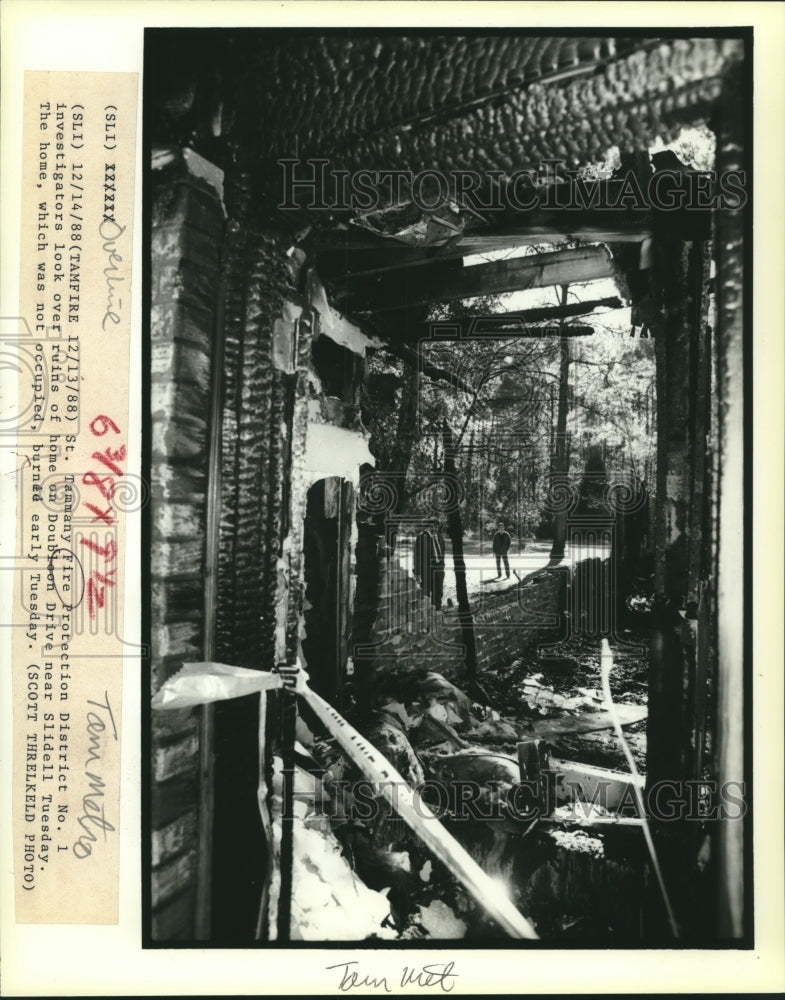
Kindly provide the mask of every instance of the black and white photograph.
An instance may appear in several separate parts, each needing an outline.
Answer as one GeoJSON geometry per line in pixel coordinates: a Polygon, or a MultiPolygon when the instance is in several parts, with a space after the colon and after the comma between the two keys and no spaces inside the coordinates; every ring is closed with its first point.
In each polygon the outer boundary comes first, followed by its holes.
{"type": "Polygon", "coordinates": [[[408,967],[403,987],[451,990],[452,959],[464,949],[750,949],[753,944],[752,783],[751,419],[752,393],[752,29],[259,27],[147,28],[143,38],[143,473],[150,485],[140,562],[144,615],[142,882],[143,945],[147,948],[339,948],[324,980],[333,991],[380,987],[363,968],[363,949],[441,948],[445,961],[408,967]]]}

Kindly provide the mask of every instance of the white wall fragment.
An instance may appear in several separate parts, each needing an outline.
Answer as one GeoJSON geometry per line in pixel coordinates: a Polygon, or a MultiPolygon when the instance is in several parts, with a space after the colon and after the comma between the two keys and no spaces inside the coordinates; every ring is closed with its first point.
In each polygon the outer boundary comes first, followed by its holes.
{"type": "Polygon", "coordinates": [[[319,327],[320,333],[326,335],[335,342],[364,357],[367,347],[379,347],[383,346],[380,341],[365,335],[358,327],[342,316],[328,302],[325,289],[314,272],[310,272],[309,295],[311,304],[319,314],[320,322],[319,327]]]}
{"type": "Polygon", "coordinates": [[[356,487],[359,483],[360,468],[364,463],[375,467],[375,459],[369,450],[367,441],[363,435],[355,431],[309,420],[307,431],[304,465],[304,475],[309,486],[320,479],[335,476],[351,481],[356,487]]]}

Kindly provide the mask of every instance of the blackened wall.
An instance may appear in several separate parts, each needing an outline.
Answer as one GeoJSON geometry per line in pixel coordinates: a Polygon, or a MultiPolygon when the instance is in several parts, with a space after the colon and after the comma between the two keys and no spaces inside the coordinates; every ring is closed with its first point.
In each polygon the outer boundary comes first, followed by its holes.
{"type": "MultiPolygon", "coordinates": [[[[290,443],[293,398],[290,377],[274,365],[272,348],[275,323],[282,313],[284,298],[292,297],[285,245],[251,201],[246,174],[236,169],[227,177],[226,202],[228,218],[220,297],[222,337],[219,490],[220,519],[217,543],[215,658],[224,663],[268,671],[275,667],[280,588],[282,544],[289,527],[290,443]]],[[[252,696],[223,702],[215,707],[213,810],[211,873],[211,941],[232,945],[250,944],[254,940],[268,852],[259,814],[259,698],[252,696]]]]}
{"type": "MultiPolygon", "coordinates": [[[[151,388],[152,445],[151,462],[151,589],[152,691],[187,662],[202,660],[205,498],[211,365],[220,251],[224,228],[223,210],[215,184],[206,179],[203,161],[190,151],[165,156],[151,175],[152,191],[151,388]]],[[[200,720],[194,710],[154,711],[152,719],[152,936],[159,941],[193,937],[194,926],[199,788],[200,720]]]]}
{"type": "Polygon", "coordinates": [[[240,110],[228,128],[233,138],[253,145],[258,159],[266,165],[283,156],[327,156],[332,168],[504,171],[536,167],[543,158],[558,157],[574,168],[603,159],[611,145],[630,150],[649,147],[656,136],[672,140],[684,123],[705,119],[720,89],[723,69],[740,53],[736,42],[718,39],[612,39],[538,38],[498,35],[470,38],[455,36],[370,36],[356,34],[280,39],[273,34],[234,39],[237,72],[227,78],[229,101],[240,110]]]}
{"type": "MultiPolygon", "coordinates": [[[[153,691],[185,663],[207,659],[270,671],[275,666],[282,542],[287,531],[292,393],[291,377],[273,364],[272,332],[286,298],[296,298],[283,243],[250,202],[246,176],[234,171],[222,202],[221,173],[191,150],[160,153],[153,173],[152,268],[152,603],[153,691]],[[205,603],[206,546],[216,553],[216,588],[209,610],[205,603]],[[209,493],[220,512],[216,538],[208,538],[207,505],[209,493]],[[217,421],[218,447],[209,468],[210,420],[217,421]]],[[[258,808],[258,697],[223,702],[212,709],[211,732],[204,736],[202,711],[161,711],[153,714],[152,867],[153,939],[188,939],[208,933],[212,940],[236,944],[253,941],[265,864],[265,848],[258,808]],[[208,898],[212,928],[197,925],[197,868],[201,857],[208,858],[200,899],[208,898]]]]}

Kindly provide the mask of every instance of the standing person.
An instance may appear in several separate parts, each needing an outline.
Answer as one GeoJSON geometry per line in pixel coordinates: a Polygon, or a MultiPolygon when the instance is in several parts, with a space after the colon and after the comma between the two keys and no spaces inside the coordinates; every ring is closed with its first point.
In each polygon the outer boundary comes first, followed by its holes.
{"type": "Polygon", "coordinates": [[[495,556],[497,568],[497,575],[496,579],[501,579],[502,575],[501,570],[501,562],[503,558],[507,578],[510,578],[510,570],[508,558],[508,553],[511,543],[511,535],[506,531],[504,521],[499,521],[497,530],[493,536],[492,543],[493,552],[495,556]]]}
{"type": "Polygon", "coordinates": [[[415,540],[414,553],[414,574],[425,594],[430,597],[436,609],[441,609],[445,572],[445,549],[443,537],[439,525],[434,528],[428,527],[418,534],[415,540]]]}

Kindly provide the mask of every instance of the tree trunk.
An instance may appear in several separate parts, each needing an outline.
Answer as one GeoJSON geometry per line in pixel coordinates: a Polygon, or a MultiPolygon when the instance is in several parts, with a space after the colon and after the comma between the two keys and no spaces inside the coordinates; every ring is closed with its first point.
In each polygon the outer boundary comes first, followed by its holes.
{"type": "Polygon", "coordinates": [[[469,443],[467,452],[465,472],[466,491],[467,501],[467,518],[469,530],[474,530],[476,527],[476,509],[475,478],[473,472],[475,432],[473,428],[470,434],[469,443]]]}
{"type": "MultiPolygon", "coordinates": [[[[554,484],[566,481],[568,470],[567,435],[567,424],[569,385],[570,340],[561,333],[559,341],[560,355],[559,387],[554,455],[552,466],[554,484]]],[[[567,510],[554,514],[554,536],[550,560],[560,560],[564,557],[566,538],[567,510]]],[[[562,306],[567,303],[567,285],[562,287],[562,306]]]]}
{"type": "MultiPolygon", "coordinates": [[[[406,478],[416,437],[417,427],[417,408],[419,385],[419,375],[416,365],[409,363],[404,364],[404,379],[395,440],[389,456],[389,468],[383,471],[394,473],[391,484],[396,493],[395,514],[400,516],[406,512],[409,498],[406,478]]],[[[394,551],[396,537],[396,530],[393,524],[390,536],[390,543],[394,551]]]]}
{"type": "Polygon", "coordinates": [[[585,282],[613,276],[613,264],[609,251],[604,246],[583,246],[506,259],[465,267],[461,259],[424,264],[420,267],[364,277],[349,275],[335,281],[335,296],[342,304],[340,309],[350,312],[354,310],[375,312],[408,310],[415,306],[429,306],[434,303],[543,287],[585,282]]]}
{"type": "MultiPolygon", "coordinates": [[[[457,503],[450,511],[447,517],[447,527],[452,547],[458,612],[465,652],[467,690],[485,704],[491,703],[488,695],[477,682],[477,655],[474,623],[468,596],[463,545],[463,524],[459,505],[457,503]]],[[[457,476],[454,439],[451,430],[445,421],[443,430],[444,470],[447,476],[457,476]]]]}

